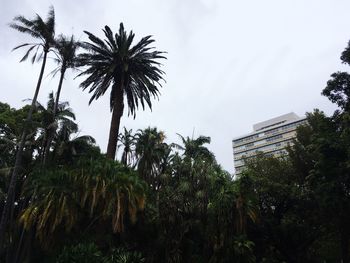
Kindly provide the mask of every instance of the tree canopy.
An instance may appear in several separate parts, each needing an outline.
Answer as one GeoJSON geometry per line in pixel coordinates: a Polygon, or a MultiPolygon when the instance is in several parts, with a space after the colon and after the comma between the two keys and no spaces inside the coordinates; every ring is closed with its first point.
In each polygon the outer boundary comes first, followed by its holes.
{"type": "MultiPolygon", "coordinates": [[[[290,263],[319,262],[338,262],[349,263],[350,235],[350,134],[349,72],[333,73],[322,93],[339,107],[330,117],[319,109],[307,114],[307,125],[299,126],[294,144],[287,149],[288,155],[277,157],[260,155],[247,161],[247,168],[238,176],[233,176],[221,167],[208,147],[211,141],[209,136],[179,136],[180,143],[169,142],[165,131],[151,126],[135,131],[127,127],[119,134],[120,119],[123,114],[125,97],[129,113],[135,116],[138,107],[152,106],[152,99],[158,97],[164,75],[159,60],[165,59],[164,52],[157,51],[151,46],[155,41],[149,35],[133,45],[134,32],[126,32],[122,22],[116,35],[107,25],[103,30],[106,39],[101,39],[85,30],[89,42],[77,43],[74,37],[55,36],[55,13],[51,7],[45,22],[38,14],[31,20],[18,15],[9,26],[40,41],[33,44],[26,43],[17,47],[29,47],[22,60],[26,59],[33,52],[32,62],[38,59],[37,52],[43,51],[43,61],[32,103],[17,109],[4,102],[0,102],[0,209],[3,213],[0,228],[0,262],[145,262],[149,263],[166,262],[224,262],[283,262],[290,263]],[[80,67],[78,76],[86,76],[80,86],[92,93],[90,103],[110,89],[110,105],[112,116],[107,154],[101,152],[94,138],[79,129],[79,123],[69,103],[59,99],[66,69],[80,67]],[[56,93],[50,92],[46,103],[37,102],[37,97],[45,67],[47,53],[53,51],[59,66],[52,72],[61,72],[56,93]],[[117,145],[122,151],[115,161],[115,152],[117,145]]],[[[343,63],[350,65],[350,43],[340,57],[343,63]]]]}

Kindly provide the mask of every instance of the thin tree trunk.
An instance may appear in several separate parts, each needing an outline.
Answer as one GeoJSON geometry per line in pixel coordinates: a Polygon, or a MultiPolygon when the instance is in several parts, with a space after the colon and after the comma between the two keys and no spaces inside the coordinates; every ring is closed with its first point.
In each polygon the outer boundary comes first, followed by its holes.
{"type": "MultiPolygon", "coordinates": [[[[9,213],[10,215],[8,221],[9,222],[10,222],[8,226],[8,232],[9,232],[11,237],[10,238],[11,240],[15,240],[16,237],[15,236],[14,231],[15,227],[13,221],[14,223],[14,212],[15,208],[16,207],[12,206],[9,213]]],[[[6,262],[8,263],[12,263],[15,249],[16,248],[16,244],[11,244],[7,249],[6,253],[7,251],[6,262]]],[[[23,207],[21,206],[20,205],[19,210],[22,210],[23,207]]]]}
{"type": "Polygon", "coordinates": [[[107,149],[107,153],[106,155],[108,159],[112,159],[113,160],[115,159],[117,144],[118,136],[119,132],[120,120],[123,114],[124,105],[123,102],[123,84],[122,84],[117,87],[117,88],[114,95],[114,103],[113,107],[111,123],[110,127],[109,138],[107,149]]]}
{"type": "Polygon", "coordinates": [[[124,166],[127,166],[127,153],[124,151],[122,155],[121,162],[124,166]]]}
{"type": "MultiPolygon", "coordinates": [[[[63,81],[66,69],[64,66],[61,69],[61,71],[59,83],[56,95],[54,107],[53,112],[53,119],[56,124],[56,117],[56,116],[58,108],[60,94],[61,92],[63,81]]],[[[50,128],[49,135],[48,133],[48,138],[46,142],[43,160],[43,165],[45,165],[47,161],[51,144],[52,143],[56,126],[56,125],[54,127],[50,128]]]]}
{"type": "MultiPolygon", "coordinates": [[[[25,236],[25,230],[24,226],[23,226],[19,228],[23,230],[19,231],[21,232],[19,240],[17,246],[16,253],[15,253],[11,262],[14,263],[21,262],[21,255],[23,254],[23,250],[22,248],[25,236]]],[[[19,207],[19,211],[22,211],[33,199],[34,195],[32,195],[29,201],[26,198],[21,202],[19,207]]],[[[10,222],[12,222],[14,218],[10,218],[10,222]]],[[[15,249],[15,246],[14,247],[15,249]]]]}
{"type": "Polygon", "coordinates": [[[54,107],[54,112],[53,110],[54,117],[57,113],[57,112],[59,101],[61,91],[64,78],[65,73],[66,71],[66,67],[64,66],[62,66],[61,71],[61,73],[58,87],[56,95],[54,107]]]}
{"type": "Polygon", "coordinates": [[[22,160],[22,154],[29,126],[32,119],[32,115],[35,108],[35,106],[39,92],[41,83],[45,68],[47,56],[48,51],[44,50],[44,53],[42,65],[39,77],[33,99],[32,98],[32,103],[25,122],[21,138],[16,155],[15,165],[12,174],[3,210],[0,225],[0,250],[2,253],[5,239],[7,222],[8,220],[9,212],[12,208],[14,204],[15,195],[17,179],[19,174],[21,170],[22,160]]]}

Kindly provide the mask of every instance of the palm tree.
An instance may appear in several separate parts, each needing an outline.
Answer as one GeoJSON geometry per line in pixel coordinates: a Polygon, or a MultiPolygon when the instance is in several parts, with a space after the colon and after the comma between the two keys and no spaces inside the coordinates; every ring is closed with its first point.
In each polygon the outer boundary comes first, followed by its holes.
{"type": "Polygon", "coordinates": [[[61,159],[63,164],[66,163],[66,164],[71,162],[75,156],[79,156],[86,155],[91,156],[95,154],[95,153],[99,154],[99,148],[95,144],[95,139],[91,136],[87,135],[79,136],[76,135],[72,136],[73,134],[78,132],[76,124],[68,122],[62,122],[61,126],[56,135],[53,150],[53,156],[58,163],[61,159]]]}
{"type": "Polygon", "coordinates": [[[36,139],[38,145],[40,145],[38,152],[39,152],[39,157],[41,157],[47,143],[48,138],[51,136],[52,140],[50,146],[47,157],[52,153],[51,159],[55,159],[55,162],[62,160],[66,163],[74,156],[79,155],[90,154],[90,152],[98,149],[94,146],[95,142],[94,138],[88,135],[78,136],[76,135],[79,131],[77,123],[75,121],[75,115],[70,107],[68,102],[59,102],[56,110],[56,114],[53,113],[56,100],[52,92],[50,92],[46,108],[38,102],[37,106],[41,119],[41,130],[36,139]],[[50,152],[51,147],[52,151],[50,152]]]}
{"type": "Polygon", "coordinates": [[[78,130],[77,124],[74,122],[75,118],[75,115],[70,107],[68,102],[61,102],[56,105],[57,100],[54,96],[52,91],[49,95],[49,97],[46,108],[41,104],[37,102],[37,109],[41,117],[41,132],[36,141],[40,142],[41,147],[39,151],[39,157],[43,157],[45,151],[47,155],[46,157],[47,159],[50,150],[51,142],[48,150],[46,148],[48,144],[49,139],[53,140],[59,128],[58,126],[61,124],[69,125],[74,128],[74,132],[77,132],[78,130]],[[56,106],[56,113],[54,112],[56,106]]]}
{"type": "Polygon", "coordinates": [[[237,235],[241,235],[246,236],[246,231],[248,220],[254,223],[258,222],[258,202],[255,197],[256,193],[252,189],[252,181],[250,177],[244,174],[236,181],[235,195],[235,227],[237,235]]]}
{"type": "MultiPolygon", "coordinates": [[[[54,61],[59,65],[53,72],[54,75],[60,71],[60,77],[56,95],[55,102],[53,109],[53,118],[55,119],[59,105],[59,100],[63,82],[64,77],[67,69],[74,69],[76,65],[77,51],[80,45],[80,43],[74,40],[74,36],[73,35],[69,38],[61,34],[55,41],[55,53],[57,57],[54,61]]],[[[50,133],[47,139],[44,152],[43,163],[45,164],[48,157],[49,152],[53,138],[54,132],[53,132],[57,126],[57,122],[56,125],[53,125],[50,133]]]]}
{"type": "Polygon", "coordinates": [[[14,18],[14,22],[10,24],[10,27],[20,32],[28,34],[40,41],[35,43],[28,43],[22,44],[14,48],[14,50],[23,47],[29,47],[29,48],[20,62],[25,61],[34,49],[35,50],[32,59],[33,64],[37,57],[38,52],[42,49],[42,53],[39,55],[38,59],[42,58],[43,59],[41,68],[30,110],[26,119],[26,124],[24,127],[19,145],[17,151],[15,164],[8,190],[7,198],[5,204],[2,214],[0,225],[0,250],[2,249],[5,233],[6,226],[10,209],[13,205],[17,178],[20,171],[22,160],[22,153],[27,133],[27,127],[31,120],[39,92],[46,63],[47,55],[54,43],[55,25],[55,17],[54,8],[50,7],[47,19],[45,21],[38,15],[32,20],[28,19],[23,16],[18,16],[14,18]]]}
{"type": "Polygon", "coordinates": [[[124,108],[124,95],[128,104],[129,113],[135,116],[139,103],[144,110],[145,104],[152,108],[151,97],[157,98],[159,93],[158,86],[163,78],[164,72],[159,69],[160,63],[156,60],[164,58],[163,52],[155,51],[149,45],[155,41],[149,35],[143,38],[135,45],[131,47],[135,34],[131,31],[128,35],[121,22],[119,32],[114,35],[110,28],[106,25],[103,31],[107,39],[104,41],[89,32],[85,31],[92,43],[84,42],[83,46],[88,52],[80,55],[79,56],[79,65],[89,67],[77,76],[89,75],[80,85],[84,90],[90,87],[89,92],[94,92],[89,103],[103,95],[111,85],[110,100],[110,109],[112,114],[107,151],[107,157],[114,160],[116,151],[120,122],[124,108]]]}
{"type": "Polygon", "coordinates": [[[136,222],[137,211],[141,211],[144,209],[145,199],[145,183],[137,177],[134,171],[120,166],[120,164],[106,160],[99,160],[98,162],[94,161],[91,161],[85,164],[83,169],[80,169],[80,179],[86,193],[81,195],[80,204],[90,211],[90,215],[97,214],[101,215],[105,219],[110,218],[112,223],[112,228],[114,233],[119,233],[124,231],[124,225],[125,217],[128,215],[131,222],[136,222]]]}
{"type": "Polygon", "coordinates": [[[60,71],[60,77],[59,84],[57,90],[54,111],[54,115],[56,112],[59,104],[59,100],[63,82],[64,77],[67,69],[74,69],[77,65],[77,51],[80,47],[80,43],[75,40],[73,35],[69,38],[61,34],[55,41],[55,53],[58,57],[54,60],[59,66],[53,71],[53,75],[60,71]]]}
{"type": "Polygon", "coordinates": [[[117,163],[105,159],[103,160],[89,160],[91,161],[80,160],[76,166],[71,166],[49,167],[48,169],[34,170],[32,175],[26,182],[24,187],[23,196],[31,200],[28,205],[19,216],[19,220],[23,225],[26,230],[34,229],[36,236],[40,241],[46,245],[53,243],[55,239],[51,237],[55,234],[59,234],[58,230],[65,229],[68,233],[74,228],[80,229],[87,226],[88,228],[98,221],[105,223],[108,219],[111,223],[111,228],[114,233],[119,233],[124,231],[124,223],[127,216],[132,223],[136,221],[137,212],[144,209],[145,197],[145,185],[136,175],[134,171],[121,166],[117,163]],[[88,218],[85,216],[89,214],[88,218]]]}
{"type": "Polygon", "coordinates": [[[121,163],[126,166],[131,165],[133,162],[133,155],[135,143],[135,138],[132,134],[132,129],[128,130],[124,127],[124,132],[119,134],[118,138],[121,144],[117,147],[122,146],[124,147],[121,159],[121,163]]]}
{"type": "Polygon", "coordinates": [[[158,128],[150,128],[150,127],[143,130],[139,130],[135,135],[136,141],[136,149],[135,149],[137,161],[138,170],[140,177],[150,184],[156,191],[159,186],[159,178],[157,178],[160,174],[160,166],[164,157],[169,155],[169,149],[168,145],[164,142],[165,136],[163,132],[156,129],[158,128]]]}
{"type": "Polygon", "coordinates": [[[211,138],[209,137],[204,136],[200,136],[196,139],[191,139],[187,136],[186,138],[179,134],[177,135],[181,138],[183,145],[183,146],[177,144],[173,144],[179,149],[184,150],[184,156],[190,158],[194,159],[198,157],[199,157],[210,160],[214,160],[215,158],[212,152],[211,152],[204,146],[202,145],[211,143],[211,138]]]}
{"type": "Polygon", "coordinates": [[[78,220],[79,210],[79,203],[77,199],[81,193],[76,179],[74,173],[65,167],[61,167],[58,169],[56,168],[51,170],[47,169],[39,171],[34,171],[30,179],[25,182],[23,189],[24,189],[23,194],[24,197],[31,200],[26,208],[22,212],[20,216],[20,221],[27,230],[34,227],[36,235],[42,242],[48,243],[53,240],[46,237],[51,235],[59,225],[64,224],[66,231],[71,231],[70,230],[78,220]]]}

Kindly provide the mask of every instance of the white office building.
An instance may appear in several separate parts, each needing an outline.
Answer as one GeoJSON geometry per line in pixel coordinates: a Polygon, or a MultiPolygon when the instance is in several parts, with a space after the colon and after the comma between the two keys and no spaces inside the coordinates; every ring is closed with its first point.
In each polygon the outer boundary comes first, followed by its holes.
{"type": "Polygon", "coordinates": [[[287,154],[286,147],[292,144],[293,140],[296,136],[296,129],[298,125],[306,124],[306,119],[298,116],[294,113],[290,113],[265,121],[253,125],[253,132],[233,139],[233,143],[234,165],[236,174],[240,174],[245,166],[245,161],[256,156],[260,152],[268,155],[279,156],[287,154]]]}

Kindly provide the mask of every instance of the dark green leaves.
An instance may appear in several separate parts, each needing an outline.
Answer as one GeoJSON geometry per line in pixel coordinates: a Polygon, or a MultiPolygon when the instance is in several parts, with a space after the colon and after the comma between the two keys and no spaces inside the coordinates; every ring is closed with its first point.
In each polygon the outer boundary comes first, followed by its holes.
{"type": "Polygon", "coordinates": [[[78,76],[89,75],[80,85],[84,89],[89,88],[89,92],[93,94],[90,100],[90,103],[104,94],[109,87],[112,86],[111,95],[111,110],[113,110],[115,98],[115,89],[123,89],[123,93],[126,97],[129,110],[129,114],[135,115],[139,104],[144,109],[146,103],[150,109],[152,107],[151,98],[157,98],[159,93],[158,87],[161,86],[159,82],[163,79],[164,72],[159,69],[160,63],[156,60],[164,59],[163,52],[155,51],[149,46],[154,40],[149,36],[143,38],[135,45],[131,47],[134,38],[134,34],[131,30],[128,35],[121,22],[118,33],[114,34],[111,29],[107,26],[103,29],[106,39],[103,40],[89,32],[83,31],[88,35],[90,42],[84,42],[83,47],[89,52],[79,55],[79,65],[89,67],[78,76]]]}
{"type": "Polygon", "coordinates": [[[331,75],[332,79],[328,80],[326,88],[322,91],[322,95],[323,95],[329,98],[332,102],[337,104],[342,110],[350,112],[350,75],[346,72],[336,72],[331,75]]]}
{"type": "MultiPolygon", "coordinates": [[[[54,44],[55,26],[55,16],[53,7],[50,7],[47,19],[44,22],[41,17],[37,13],[35,18],[31,20],[26,18],[23,16],[18,16],[14,18],[12,23],[9,24],[10,27],[22,33],[27,34],[36,39],[39,39],[40,41],[36,43],[27,43],[17,46],[13,50],[20,48],[30,46],[23,57],[20,62],[25,61],[33,51],[33,55],[31,60],[33,64],[37,57],[38,52],[40,47],[43,47],[44,52],[48,52],[54,44]]],[[[40,55],[38,59],[42,58],[40,55]]]]}

